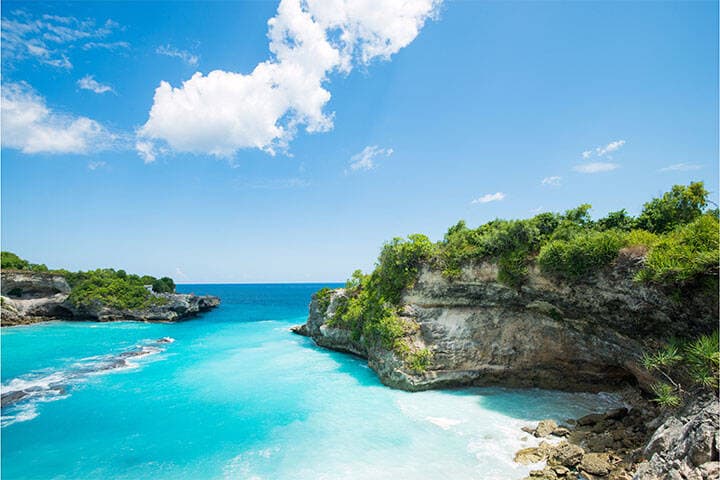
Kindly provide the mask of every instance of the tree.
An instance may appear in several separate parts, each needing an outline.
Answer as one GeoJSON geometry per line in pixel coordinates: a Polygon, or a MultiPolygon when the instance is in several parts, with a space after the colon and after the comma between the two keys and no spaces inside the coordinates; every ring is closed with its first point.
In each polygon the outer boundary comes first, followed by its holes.
{"type": "Polygon", "coordinates": [[[597,227],[601,230],[617,229],[625,231],[631,231],[635,224],[635,220],[629,215],[625,209],[621,209],[621,210],[608,213],[607,216],[597,221],[597,227]]]}
{"type": "Polygon", "coordinates": [[[174,293],[175,289],[175,285],[173,280],[168,277],[163,277],[152,282],[152,288],[155,293],[174,293]]]}
{"type": "Polygon", "coordinates": [[[637,220],[637,227],[655,233],[663,233],[673,230],[677,227],[691,222],[699,217],[707,205],[707,197],[709,193],[704,187],[703,182],[694,182],[687,186],[679,185],[672,186],[671,191],[664,193],[662,197],[653,199],[645,204],[642,212],[637,220]]]}

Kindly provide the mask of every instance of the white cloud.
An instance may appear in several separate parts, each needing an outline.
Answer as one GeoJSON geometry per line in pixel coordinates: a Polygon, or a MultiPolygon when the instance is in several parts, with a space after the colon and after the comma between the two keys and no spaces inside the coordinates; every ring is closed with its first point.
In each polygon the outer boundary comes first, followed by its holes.
{"type": "MultiPolygon", "coordinates": [[[[31,59],[57,68],[72,69],[72,64],[68,56],[68,52],[82,43],[86,45],[99,45],[89,40],[103,39],[120,30],[120,25],[109,18],[103,25],[97,25],[94,20],[52,15],[43,15],[39,17],[35,17],[21,10],[13,10],[9,17],[2,17],[1,25],[2,51],[3,61],[16,61],[31,59]]],[[[118,44],[126,42],[114,42],[118,44]]]]}
{"type": "Polygon", "coordinates": [[[95,170],[102,167],[106,166],[106,162],[104,161],[90,161],[87,165],[89,169],[94,171],[95,170]]]}
{"type": "Polygon", "coordinates": [[[574,166],[572,170],[582,173],[591,174],[611,171],[616,169],[620,166],[616,163],[604,162],[589,162],[591,163],[582,164],[574,166]]]}
{"type": "Polygon", "coordinates": [[[39,153],[78,153],[82,154],[109,148],[117,141],[118,137],[112,134],[96,121],[85,117],[68,115],[56,112],[47,107],[45,100],[34,92],[29,85],[22,83],[5,83],[2,87],[1,119],[2,123],[2,146],[19,150],[26,154],[39,153]]]}
{"type": "Polygon", "coordinates": [[[125,41],[117,41],[115,42],[89,42],[84,44],[82,48],[84,50],[90,50],[95,48],[108,50],[123,49],[130,49],[130,44],[125,41]]]}
{"type": "Polygon", "coordinates": [[[374,159],[379,156],[383,156],[388,157],[393,154],[393,149],[381,148],[375,145],[376,146],[367,146],[360,152],[351,157],[350,166],[351,171],[364,171],[373,169],[377,166],[374,159]]]}
{"type": "Polygon", "coordinates": [[[593,152],[590,150],[585,150],[587,151],[583,151],[582,154],[583,159],[589,159],[593,152]]]}
{"type": "Polygon", "coordinates": [[[607,144],[606,146],[602,147],[597,147],[596,152],[598,156],[603,156],[607,154],[612,153],[616,151],[622,147],[626,142],[625,140],[617,140],[607,144]]]}
{"type": "Polygon", "coordinates": [[[177,88],[164,81],[156,89],[148,120],[137,133],[144,142],[160,142],[179,152],[202,153],[228,157],[245,148],[257,148],[273,154],[278,150],[285,150],[300,127],[311,133],[328,131],[333,128],[333,114],[323,111],[332,94],[325,88],[331,72],[349,73],[356,64],[366,65],[376,59],[386,60],[413,41],[427,20],[434,17],[442,0],[416,0],[411,2],[400,0],[282,0],[274,17],[269,20],[269,47],[272,58],[259,64],[248,74],[216,70],[205,75],[197,73],[177,88]]]}
{"type": "Polygon", "coordinates": [[[137,141],[135,146],[136,150],[146,164],[154,162],[156,159],[157,154],[153,144],[149,142],[137,141]]]}
{"type": "Polygon", "coordinates": [[[98,82],[94,79],[92,75],[87,75],[76,82],[79,88],[92,91],[95,93],[100,94],[114,91],[112,87],[108,85],[102,84],[98,82]]]}
{"type": "Polygon", "coordinates": [[[702,169],[702,165],[697,164],[681,163],[677,163],[679,164],[674,164],[660,169],[659,171],[663,172],[668,171],[690,171],[702,169]]]}
{"type": "Polygon", "coordinates": [[[541,184],[545,186],[560,186],[561,184],[562,177],[558,176],[550,176],[542,179],[541,184]]]}
{"type": "Polygon", "coordinates": [[[493,194],[486,194],[476,199],[472,200],[471,204],[486,203],[495,201],[499,201],[503,200],[506,196],[506,194],[502,192],[497,192],[493,194]]]}
{"type": "Polygon", "coordinates": [[[191,66],[197,66],[199,61],[199,57],[187,51],[177,49],[169,45],[159,46],[156,50],[157,54],[178,58],[186,63],[191,66]]]}

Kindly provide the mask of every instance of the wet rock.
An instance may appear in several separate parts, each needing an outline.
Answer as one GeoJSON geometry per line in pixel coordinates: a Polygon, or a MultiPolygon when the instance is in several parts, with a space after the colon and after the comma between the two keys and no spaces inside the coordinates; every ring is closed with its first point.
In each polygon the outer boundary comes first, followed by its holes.
{"type": "Polygon", "coordinates": [[[558,427],[553,430],[552,433],[553,436],[561,437],[565,437],[569,436],[571,432],[568,428],[562,427],[558,427]]]}
{"type": "Polygon", "coordinates": [[[547,419],[549,420],[543,420],[539,422],[534,432],[532,432],[535,437],[545,437],[551,434],[554,430],[558,428],[557,422],[547,419]]]}

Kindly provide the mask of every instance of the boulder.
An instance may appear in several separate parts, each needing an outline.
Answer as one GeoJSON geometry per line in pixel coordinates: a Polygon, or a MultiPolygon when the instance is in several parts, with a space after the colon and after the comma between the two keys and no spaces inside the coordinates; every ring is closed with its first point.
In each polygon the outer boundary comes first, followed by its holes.
{"type": "Polygon", "coordinates": [[[604,476],[610,473],[610,472],[613,467],[609,460],[608,455],[596,453],[588,453],[583,456],[578,468],[579,470],[598,476],[604,476]]]}
{"type": "Polygon", "coordinates": [[[551,434],[554,430],[558,428],[557,422],[547,419],[549,420],[541,420],[536,428],[532,434],[536,437],[545,437],[551,434]]]}

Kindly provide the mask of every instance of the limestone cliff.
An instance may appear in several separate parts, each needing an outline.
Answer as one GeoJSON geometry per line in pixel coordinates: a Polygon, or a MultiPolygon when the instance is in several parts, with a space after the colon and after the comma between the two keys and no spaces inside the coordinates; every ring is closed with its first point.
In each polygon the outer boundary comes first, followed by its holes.
{"type": "Polygon", "coordinates": [[[413,390],[462,385],[501,385],[596,391],[616,388],[627,382],[645,386],[651,380],[637,364],[642,348],[641,343],[648,339],[707,332],[717,324],[717,295],[697,286],[684,288],[680,302],[676,291],[633,281],[639,262],[621,255],[613,265],[581,280],[565,282],[543,275],[537,268],[531,268],[526,284],[518,290],[497,282],[497,265],[489,262],[465,267],[460,278],[451,281],[427,266],[421,269],[414,286],[405,291],[400,312],[409,332],[405,340],[413,351],[428,349],[432,359],[424,371],[413,370],[400,355],[378,344],[354,338],[351,332],[327,324],[345,293],[341,288],[333,293],[324,312],[317,298],[313,298],[307,323],[294,331],[311,336],[319,345],[364,356],[385,384],[402,389],[413,390]]]}
{"type": "Polygon", "coordinates": [[[42,321],[60,319],[108,321],[119,320],[133,320],[153,322],[169,322],[183,319],[218,306],[221,300],[214,296],[200,296],[193,294],[155,294],[164,300],[163,304],[137,309],[120,309],[98,302],[94,302],[88,305],[76,305],[69,298],[71,289],[64,277],[54,273],[16,271],[4,271],[1,275],[0,287],[2,307],[0,320],[4,326],[32,323],[42,321]]]}

